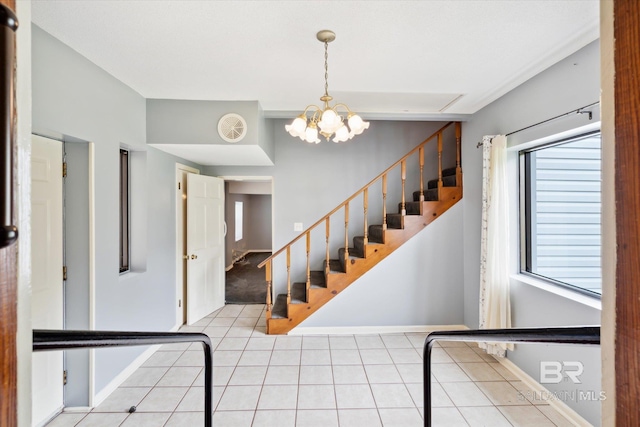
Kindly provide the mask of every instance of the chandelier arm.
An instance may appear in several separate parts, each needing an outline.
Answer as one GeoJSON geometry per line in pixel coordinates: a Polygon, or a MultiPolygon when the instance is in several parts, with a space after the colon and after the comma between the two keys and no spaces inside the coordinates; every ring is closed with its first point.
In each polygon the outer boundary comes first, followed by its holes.
{"type": "Polygon", "coordinates": [[[335,110],[340,106],[344,108],[348,113],[353,114],[354,114],[346,104],[342,103],[338,103],[331,107],[335,110]]]}

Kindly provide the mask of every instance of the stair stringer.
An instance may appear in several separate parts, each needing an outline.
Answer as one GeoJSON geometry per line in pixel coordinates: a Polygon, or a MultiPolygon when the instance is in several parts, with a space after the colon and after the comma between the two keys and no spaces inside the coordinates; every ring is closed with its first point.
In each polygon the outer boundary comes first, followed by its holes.
{"type": "Polygon", "coordinates": [[[385,234],[385,243],[376,243],[368,244],[365,248],[365,258],[351,258],[348,273],[331,273],[326,276],[326,288],[310,288],[309,302],[300,304],[288,304],[287,318],[267,318],[267,334],[286,334],[335,297],[407,241],[424,229],[462,199],[462,185],[454,187],[442,187],[441,192],[441,200],[422,202],[422,215],[405,215],[404,220],[404,229],[386,229],[385,234]]]}

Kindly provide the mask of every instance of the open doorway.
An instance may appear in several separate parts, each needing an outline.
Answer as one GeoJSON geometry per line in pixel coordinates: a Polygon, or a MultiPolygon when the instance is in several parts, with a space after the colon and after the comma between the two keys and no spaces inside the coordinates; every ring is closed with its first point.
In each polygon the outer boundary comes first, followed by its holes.
{"type": "Polygon", "coordinates": [[[264,269],[259,269],[258,265],[272,254],[272,179],[268,177],[223,177],[225,181],[225,214],[227,229],[225,245],[226,249],[226,283],[225,287],[227,304],[264,304],[266,300],[266,282],[264,269]]]}

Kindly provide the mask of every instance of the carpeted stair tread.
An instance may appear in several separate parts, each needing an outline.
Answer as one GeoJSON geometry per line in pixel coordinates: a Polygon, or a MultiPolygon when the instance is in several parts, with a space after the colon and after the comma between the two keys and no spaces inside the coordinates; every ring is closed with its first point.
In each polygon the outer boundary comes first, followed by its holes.
{"type": "Polygon", "coordinates": [[[271,316],[273,318],[287,318],[287,298],[286,294],[279,294],[276,298],[275,303],[273,304],[271,316]]]}
{"type": "MultiPolygon", "coordinates": [[[[409,215],[418,215],[422,214],[420,212],[421,202],[417,201],[413,202],[405,202],[405,206],[406,214],[409,215]]],[[[398,212],[401,213],[402,207],[402,203],[398,203],[398,212]]]]}
{"type": "Polygon", "coordinates": [[[326,288],[326,283],[325,276],[323,271],[311,271],[310,274],[310,287],[313,288],[326,288]]]}
{"type": "Polygon", "coordinates": [[[402,216],[399,212],[398,214],[387,214],[387,225],[388,229],[402,229],[403,227],[402,216]]]}
{"type": "MultiPolygon", "coordinates": [[[[456,176],[454,175],[452,176],[443,176],[443,186],[446,187],[455,187],[456,185],[456,176]]],[[[436,179],[428,181],[427,187],[428,189],[432,189],[437,188],[438,183],[438,179],[436,179]]]]}
{"type": "Polygon", "coordinates": [[[302,282],[297,282],[292,285],[291,290],[291,304],[302,304],[306,303],[306,283],[302,282]]]}
{"type": "MultiPolygon", "coordinates": [[[[423,192],[424,194],[425,201],[438,201],[438,192],[437,188],[435,189],[428,189],[423,192]]],[[[420,200],[420,191],[415,191],[413,194],[413,200],[417,202],[420,200]]]]}
{"type": "MultiPolygon", "coordinates": [[[[330,259],[329,262],[329,273],[331,274],[340,273],[344,273],[344,271],[341,262],[337,259],[330,259]]],[[[326,266],[326,259],[323,264],[323,266],[326,266]]]]}

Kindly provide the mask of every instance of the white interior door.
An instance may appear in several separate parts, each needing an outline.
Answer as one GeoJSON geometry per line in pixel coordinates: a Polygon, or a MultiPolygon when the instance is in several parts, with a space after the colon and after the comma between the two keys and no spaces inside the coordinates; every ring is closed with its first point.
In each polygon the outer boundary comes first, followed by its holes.
{"type": "Polygon", "coordinates": [[[220,178],[191,174],[187,174],[187,181],[187,283],[187,323],[191,325],[224,305],[225,300],[224,237],[224,181],[220,178]]]}
{"type": "MultiPolygon", "coordinates": [[[[31,301],[32,325],[33,329],[63,329],[63,239],[62,142],[33,135],[32,140],[32,194],[31,198],[32,208],[31,224],[32,236],[32,297],[31,301]]],[[[40,425],[63,407],[63,356],[62,351],[33,353],[32,360],[32,425],[40,425]]]]}

